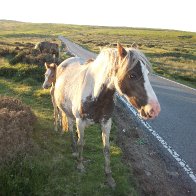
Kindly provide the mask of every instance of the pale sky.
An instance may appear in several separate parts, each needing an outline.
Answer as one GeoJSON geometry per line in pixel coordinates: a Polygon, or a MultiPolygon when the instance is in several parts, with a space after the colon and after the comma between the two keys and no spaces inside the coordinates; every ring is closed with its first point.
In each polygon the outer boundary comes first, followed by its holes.
{"type": "Polygon", "coordinates": [[[196,32],[196,0],[2,0],[0,3],[0,19],[4,19],[28,22],[42,22],[53,23],[74,24],[89,25],[112,26],[142,27],[151,28],[172,29],[196,32]]]}

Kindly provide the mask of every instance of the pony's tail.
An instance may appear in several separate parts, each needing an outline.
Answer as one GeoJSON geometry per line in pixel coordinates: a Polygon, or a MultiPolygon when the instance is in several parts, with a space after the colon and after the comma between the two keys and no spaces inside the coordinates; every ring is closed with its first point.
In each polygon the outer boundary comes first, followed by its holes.
{"type": "Polygon", "coordinates": [[[63,111],[62,113],[62,120],[61,118],[62,122],[62,129],[64,132],[68,132],[68,123],[66,115],[63,111]]]}

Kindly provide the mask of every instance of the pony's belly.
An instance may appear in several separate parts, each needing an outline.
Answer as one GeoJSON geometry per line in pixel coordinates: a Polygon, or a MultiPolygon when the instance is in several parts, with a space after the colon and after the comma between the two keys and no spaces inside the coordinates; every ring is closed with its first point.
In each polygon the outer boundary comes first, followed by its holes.
{"type": "Polygon", "coordinates": [[[87,127],[96,123],[96,121],[95,123],[93,119],[87,119],[83,120],[85,121],[86,128],[87,127]]]}
{"type": "Polygon", "coordinates": [[[61,93],[55,89],[55,95],[54,93],[55,99],[55,101],[58,108],[65,112],[68,117],[73,118],[74,118],[74,116],[72,110],[72,104],[70,100],[66,100],[65,98],[66,97],[61,94],[63,93],[61,93]]]}
{"type": "Polygon", "coordinates": [[[93,103],[87,104],[83,103],[82,107],[80,109],[80,118],[81,118],[90,122],[95,123],[99,123],[103,121],[106,121],[111,118],[113,112],[114,104],[115,103],[111,102],[107,104],[100,105],[100,104],[95,103],[91,102],[93,103]]]}

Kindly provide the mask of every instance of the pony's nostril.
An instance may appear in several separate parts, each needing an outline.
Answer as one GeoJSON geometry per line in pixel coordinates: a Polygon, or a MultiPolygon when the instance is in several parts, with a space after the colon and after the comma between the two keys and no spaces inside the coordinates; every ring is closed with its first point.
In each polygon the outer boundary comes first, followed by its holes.
{"type": "Polygon", "coordinates": [[[155,112],[153,108],[152,109],[151,108],[149,112],[148,112],[150,116],[154,116],[155,112]]]}
{"type": "Polygon", "coordinates": [[[147,117],[146,113],[145,113],[144,109],[141,110],[141,114],[143,117],[147,117]]]}
{"type": "Polygon", "coordinates": [[[45,89],[48,89],[49,87],[50,86],[46,84],[46,85],[41,86],[45,89]]]}

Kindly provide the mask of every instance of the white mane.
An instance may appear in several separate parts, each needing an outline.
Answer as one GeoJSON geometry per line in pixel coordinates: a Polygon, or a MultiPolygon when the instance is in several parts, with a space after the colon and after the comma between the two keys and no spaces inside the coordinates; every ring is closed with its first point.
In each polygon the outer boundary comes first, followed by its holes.
{"type": "Polygon", "coordinates": [[[109,68],[113,68],[110,66],[112,66],[116,65],[117,61],[118,54],[117,53],[117,49],[113,48],[103,48],[100,53],[97,57],[94,63],[94,67],[101,66],[99,65],[105,64],[103,65],[108,67],[109,68]]]}
{"type": "MultiPolygon", "coordinates": [[[[147,58],[144,54],[144,52],[143,54],[140,50],[133,48],[128,48],[127,50],[131,51],[132,52],[128,54],[132,54],[131,53],[133,54],[133,58],[136,58],[133,60],[137,61],[133,64],[137,64],[138,61],[142,61],[148,70],[150,71],[152,70],[152,66],[148,59],[147,58]]],[[[133,65],[132,69],[134,67],[133,65]]]]}
{"type": "MultiPolygon", "coordinates": [[[[105,65],[108,71],[113,69],[118,65],[119,61],[118,53],[116,48],[103,48],[98,56],[95,61],[94,64],[95,67],[99,66],[104,63],[104,67],[105,65]]],[[[130,70],[134,68],[138,61],[142,61],[149,71],[151,71],[151,64],[143,53],[137,49],[133,48],[126,48],[127,54],[126,56],[121,63],[122,64],[126,62],[127,62],[126,64],[128,65],[128,62],[131,61],[131,66],[129,62],[129,66],[131,67],[127,67],[127,70],[130,70]]]]}

